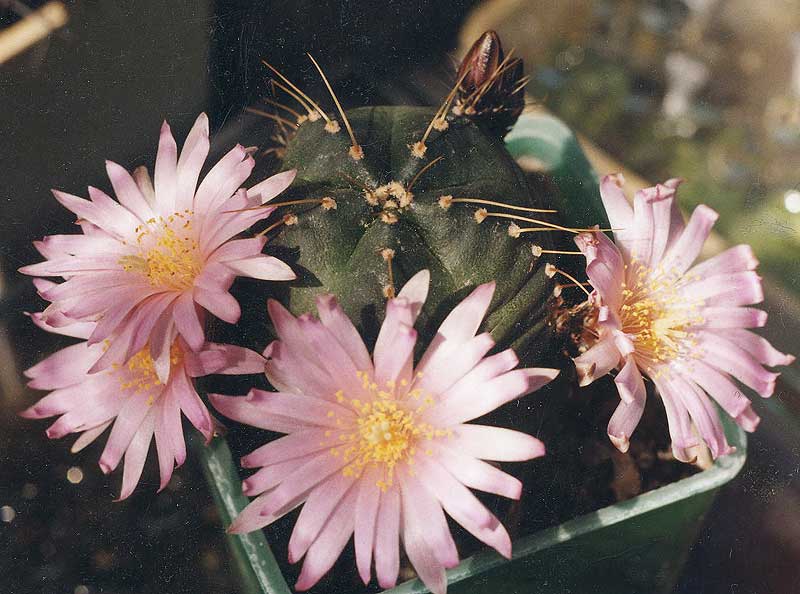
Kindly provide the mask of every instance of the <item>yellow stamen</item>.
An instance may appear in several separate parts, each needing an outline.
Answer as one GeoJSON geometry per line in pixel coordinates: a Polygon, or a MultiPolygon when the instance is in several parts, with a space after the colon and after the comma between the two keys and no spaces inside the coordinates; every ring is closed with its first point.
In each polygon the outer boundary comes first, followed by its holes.
{"type": "Polygon", "coordinates": [[[202,260],[199,251],[199,245],[192,231],[192,211],[187,210],[182,213],[174,213],[166,218],[152,218],[135,229],[137,236],[136,241],[139,247],[139,253],[135,255],[127,255],[120,258],[119,263],[125,271],[135,272],[145,276],[152,287],[182,291],[192,287],[195,279],[202,270],[202,260]]]}

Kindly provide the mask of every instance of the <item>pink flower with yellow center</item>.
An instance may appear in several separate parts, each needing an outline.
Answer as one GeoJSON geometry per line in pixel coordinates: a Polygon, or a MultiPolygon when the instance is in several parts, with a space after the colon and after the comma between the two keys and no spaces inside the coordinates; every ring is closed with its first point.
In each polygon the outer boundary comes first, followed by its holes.
{"type": "Polygon", "coordinates": [[[541,442],[526,434],[502,428],[466,423],[548,383],[559,373],[552,369],[515,369],[518,359],[511,349],[487,356],[495,344],[489,333],[477,333],[494,293],[494,283],[481,285],[452,310],[416,366],[413,355],[418,333],[412,328],[428,294],[429,272],[423,270],[410,280],[395,299],[391,299],[372,355],[332,295],[318,297],[319,320],[307,314],[296,319],[274,300],[267,305],[279,338],[266,349],[266,376],[279,392],[251,391],[247,397],[209,396],[215,407],[230,418],[261,428],[289,434],[261,447],[242,459],[243,467],[260,469],[242,483],[245,494],[256,497],[229,528],[233,532],[248,532],[265,526],[303,504],[289,542],[289,561],[305,559],[296,588],[305,591],[328,571],[353,535],[359,574],[366,585],[370,581],[373,562],[380,587],[392,587],[398,578],[401,537],[408,558],[425,584],[438,594],[446,591],[445,569],[459,564],[458,554],[445,517],[445,512],[474,536],[510,558],[512,542],[502,524],[470,493],[472,488],[516,499],[521,495],[522,483],[485,461],[526,461],[545,454],[541,442]]]}
{"type": "Polygon", "coordinates": [[[78,216],[83,235],[52,235],[35,244],[46,261],[19,269],[26,274],[45,277],[62,277],[67,280],[39,292],[51,304],[43,313],[43,319],[54,326],[68,320],[96,321],[95,329],[88,338],[89,346],[107,341],[107,350],[93,366],[92,372],[116,362],[126,362],[148,344],[160,378],[166,380],[171,346],[178,334],[192,350],[200,350],[204,343],[204,309],[230,324],[239,321],[240,305],[228,291],[236,276],[285,281],[296,277],[284,262],[261,253],[266,240],[262,237],[231,239],[270,215],[273,208],[256,208],[282,192],[294,180],[294,170],[278,174],[247,190],[240,187],[250,175],[255,163],[247,150],[238,144],[210,169],[198,186],[198,178],[209,151],[208,118],[201,113],[191,130],[180,154],[166,121],[161,130],[153,183],[144,167],[133,173],[108,160],[105,166],[119,203],[97,188],[89,187],[90,201],[56,190],[55,199],[78,216]]]}
{"type": "Polygon", "coordinates": [[[202,351],[194,352],[178,337],[170,346],[170,365],[167,382],[162,382],[157,374],[147,345],[122,364],[114,363],[103,371],[88,373],[106,348],[102,343],[90,344],[85,341],[95,329],[95,322],[65,322],[57,327],[48,325],[41,314],[32,314],[33,321],[45,330],[85,340],[55,353],[25,372],[31,388],[51,392],[19,415],[31,419],[60,416],[45,432],[50,439],[60,438],[72,433],[80,433],[71,450],[76,453],[93,442],[111,425],[111,431],[99,461],[100,468],[107,474],[117,468],[124,455],[124,468],[120,500],[128,498],[139,481],[151,442],[155,437],[160,473],[160,491],[169,483],[174,467],[185,462],[186,450],[181,420],[181,413],[209,440],[212,436],[213,426],[210,414],[195,390],[192,378],[213,373],[241,374],[263,372],[264,359],[256,353],[236,346],[206,343],[202,351]]]}
{"type": "Polygon", "coordinates": [[[621,401],[608,426],[609,437],[619,450],[627,452],[630,437],[640,420],[645,404],[645,374],[658,390],[666,410],[675,458],[689,462],[688,448],[699,445],[698,432],[716,458],[731,451],[712,399],[746,431],[754,431],[759,419],[734,379],[766,398],[772,394],[778,374],[766,370],[764,366],[789,365],[795,357],[778,352],[767,340],[749,330],[766,324],[767,313],[749,306],[763,301],[762,281],[755,271],[758,263],[749,245],[737,245],[699,264],[695,263],[718,215],[705,205],[698,206],[685,224],[675,200],[679,179],[636,192],[632,209],[621,190],[622,176],[608,175],[601,180],[601,196],[616,237],[616,244],[602,233],[580,234],[575,241],[587,260],[587,274],[594,289],[592,298],[598,307],[597,342],[574,360],[582,386],[618,368],[615,380],[621,401]]]}

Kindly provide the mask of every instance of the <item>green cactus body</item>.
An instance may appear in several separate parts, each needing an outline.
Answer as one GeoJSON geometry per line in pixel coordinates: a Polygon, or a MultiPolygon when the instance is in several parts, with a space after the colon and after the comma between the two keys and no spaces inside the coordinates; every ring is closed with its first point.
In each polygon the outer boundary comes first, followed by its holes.
{"type": "MultiPolygon", "coordinates": [[[[420,140],[435,114],[432,108],[398,107],[374,107],[351,110],[347,115],[364,155],[359,161],[349,155],[350,141],[344,131],[329,134],[322,120],[302,124],[287,146],[283,168],[297,168],[298,174],[287,200],[332,197],[337,207],[329,210],[318,205],[293,207],[297,222],[283,226],[269,245],[286,251],[299,278],[289,287],[285,302],[296,315],[314,310],[314,297],[322,293],[334,293],[368,340],[376,336],[386,303],[387,286],[401,287],[415,272],[426,268],[431,270],[431,292],[417,326],[421,334],[420,346],[426,344],[446,312],[478,284],[495,280],[498,286],[485,326],[501,347],[545,344],[547,305],[553,286],[544,271],[544,263],[533,255],[528,239],[508,235],[510,219],[490,216],[478,224],[475,215],[480,203],[455,203],[445,209],[439,204],[442,196],[479,198],[527,208],[548,208],[542,196],[533,195],[524,175],[501,142],[465,117],[453,118],[445,130],[430,133],[424,157],[413,156],[410,145],[420,140]],[[428,170],[421,170],[440,157],[428,170]]],[[[537,215],[489,205],[489,211],[530,217],[537,215]]],[[[537,233],[537,243],[547,247],[549,233],[537,233]]]]}

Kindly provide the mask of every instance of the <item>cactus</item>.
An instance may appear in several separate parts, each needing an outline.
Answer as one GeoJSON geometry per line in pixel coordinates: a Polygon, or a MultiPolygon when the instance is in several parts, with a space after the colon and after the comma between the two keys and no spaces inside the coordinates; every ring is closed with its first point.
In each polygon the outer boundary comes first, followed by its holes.
{"type": "Polygon", "coordinates": [[[359,321],[363,336],[374,339],[387,297],[420,269],[431,269],[431,294],[419,324],[424,344],[446,311],[478,284],[494,280],[498,285],[486,324],[499,346],[511,346],[535,362],[552,342],[547,320],[553,287],[540,254],[520,227],[546,228],[534,234],[537,246],[546,249],[552,246],[556,220],[552,208],[549,197],[533,191],[501,140],[521,110],[521,93],[511,85],[519,82],[520,61],[505,59],[495,33],[486,33],[462,63],[454,91],[441,109],[399,106],[358,108],[342,114],[347,134],[337,120],[311,108],[281,152],[283,169],[298,169],[297,178],[283,201],[287,205],[268,245],[290,263],[299,276],[280,297],[296,315],[313,310],[314,297],[322,293],[336,293],[349,316],[359,321]],[[456,107],[450,114],[447,108],[452,101],[456,107]]]}

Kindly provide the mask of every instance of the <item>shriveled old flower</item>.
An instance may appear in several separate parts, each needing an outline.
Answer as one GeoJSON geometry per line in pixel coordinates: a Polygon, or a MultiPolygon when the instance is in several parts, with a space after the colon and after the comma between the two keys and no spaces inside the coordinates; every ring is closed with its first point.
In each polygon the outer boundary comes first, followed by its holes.
{"type": "Polygon", "coordinates": [[[644,374],[654,383],[665,406],[675,458],[690,461],[689,448],[699,444],[693,425],[715,458],[730,452],[714,401],[746,431],[753,431],[760,420],[734,379],[765,397],[772,395],[777,375],[763,367],[790,364],[795,357],[778,352],[768,341],[749,330],[766,324],[767,313],[750,306],[763,300],[761,280],[754,270],[758,263],[748,245],[737,245],[699,264],[694,264],[718,215],[704,204],[696,208],[685,225],[674,198],[680,181],[674,179],[636,193],[632,209],[622,192],[622,176],[608,175],[601,180],[601,196],[616,237],[616,244],[602,233],[580,234],[575,241],[587,259],[587,274],[594,289],[591,297],[599,309],[596,343],[574,360],[583,386],[616,369],[615,381],[621,401],[608,426],[609,437],[619,450],[627,452],[630,437],[640,420],[645,404],[644,374]]]}
{"type": "Polygon", "coordinates": [[[74,453],[86,447],[111,426],[111,431],[98,463],[105,474],[113,471],[125,456],[120,500],[127,498],[138,484],[152,439],[155,438],[160,471],[160,490],[168,484],[176,465],[180,466],[187,458],[181,419],[181,413],[208,439],[212,437],[213,423],[208,411],[195,390],[192,378],[213,373],[262,373],[264,359],[256,353],[237,346],[206,343],[201,351],[193,352],[180,337],[170,347],[170,366],[167,382],[162,382],[156,374],[149,349],[145,346],[125,363],[111,365],[108,369],[95,373],[87,372],[103,354],[104,345],[85,342],[97,325],[92,322],[65,323],[57,327],[48,325],[41,314],[33,314],[32,318],[37,325],[49,331],[84,339],[51,355],[25,372],[31,388],[51,392],[19,415],[31,419],[41,419],[58,415],[59,417],[45,432],[52,440],[73,433],[81,433],[71,449],[74,453]]]}
{"type": "Polygon", "coordinates": [[[244,467],[260,469],[243,483],[245,493],[256,497],[229,528],[234,532],[247,532],[266,526],[296,507],[304,505],[289,541],[289,561],[305,560],[296,588],[307,590],[329,570],[353,534],[359,574],[365,583],[370,582],[373,559],[379,584],[386,589],[398,580],[400,538],[410,561],[425,584],[438,594],[446,591],[445,569],[458,564],[458,554],[445,518],[444,511],[480,540],[510,558],[512,545],[507,531],[470,491],[469,487],[516,499],[521,495],[521,482],[482,460],[521,461],[544,455],[544,447],[536,438],[504,428],[466,424],[507,402],[537,389],[559,373],[552,369],[514,369],[519,361],[511,349],[486,357],[495,344],[488,332],[476,335],[494,293],[494,284],[480,285],[448,315],[416,367],[412,362],[417,335],[413,325],[428,294],[429,273],[419,272],[387,306],[387,312],[372,355],[332,295],[318,298],[319,321],[307,314],[296,319],[274,300],[267,306],[280,339],[267,346],[266,376],[279,392],[252,391],[247,397],[210,396],[217,410],[238,421],[288,435],[263,446],[243,458],[244,467]]]}
{"type": "Polygon", "coordinates": [[[148,344],[158,374],[164,382],[169,368],[170,348],[178,334],[192,350],[199,350],[204,344],[203,309],[232,324],[240,318],[240,305],[228,291],[236,275],[269,280],[290,280],[296,277],[289,267],[279,259],[261,254],[265,238],[231,239],[272,213],[272,208],[254,208],[274,198],[294,180],[294,170],[276,175],[247,190],[240,188],[253,169],[254,159],[238,144],[214,166],[197,186],[198,178],[209,151],[208,118],[201,113],[191,130],[180,154],[166,121],[161,130],[153,184],[143,167],[133,177],[121,166],[107,160],[106,168],[118,202],[97,188],[89,187],[89,201],[54,189],[55,199],[78,216],[83,235],[52,235],[35,244],[46,261],[19,269],[26,274],[44,277],[64,277],[66,281],[39,292],[51,304],[42,315],[52,326],[71,319],[98,322],[88,341],[90,346],[107,340],[107,349],[93,366],[92,372],[130,359],[148,344]]]}

